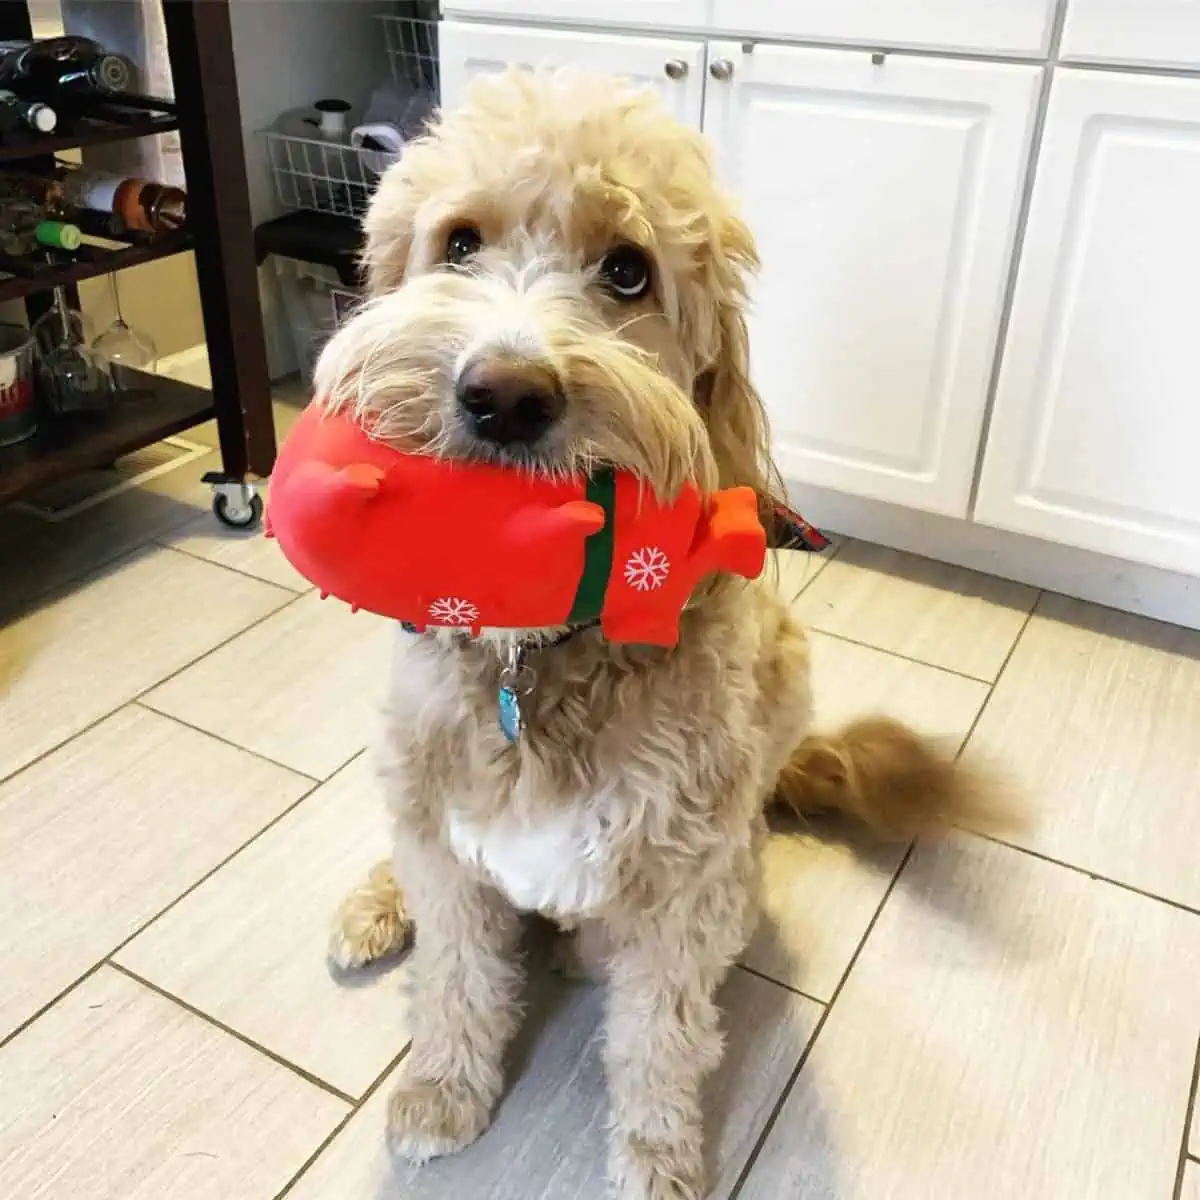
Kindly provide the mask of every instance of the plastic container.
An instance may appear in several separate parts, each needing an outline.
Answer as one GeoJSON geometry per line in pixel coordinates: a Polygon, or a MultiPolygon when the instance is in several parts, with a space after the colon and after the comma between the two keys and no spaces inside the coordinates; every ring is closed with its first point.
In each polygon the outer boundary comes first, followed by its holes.
{"type": "Polygon", "coordinates": [[[30,331],[22,326],[0,323],[0,446],[8,446],[27,440],[35,434],[37,429],[34,386],[34,342],[30,331]]]}

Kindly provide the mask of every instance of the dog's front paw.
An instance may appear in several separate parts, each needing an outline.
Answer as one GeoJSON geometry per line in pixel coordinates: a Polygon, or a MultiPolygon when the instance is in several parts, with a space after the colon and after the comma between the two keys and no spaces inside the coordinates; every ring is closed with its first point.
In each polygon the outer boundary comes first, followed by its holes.
{"type": "Polygon", "coordinates": [[[700,1153],[683,1147],[649,1142],[642,1139],[618,1137],[612,1146],[610,1171],[616,1196],[621,1200],[702,1200],[705,1194],[703,1182],[703,1165],[700,1153]]]}
{"type": "Polygon", "coordinates": [[[476,1092],[460,1081],[436,1081],[402,1080],[389,1099],[388,1114],[388,1142],[395,1153],[416,1164],[461,1150],[476,1140],[487,1127],[490,1117],[490,1105],[476,1092]]]}

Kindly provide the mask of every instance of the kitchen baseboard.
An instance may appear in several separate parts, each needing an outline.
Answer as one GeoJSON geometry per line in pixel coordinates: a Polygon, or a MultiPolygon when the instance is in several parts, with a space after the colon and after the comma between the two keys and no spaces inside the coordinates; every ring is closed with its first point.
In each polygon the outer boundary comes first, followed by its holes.
{"type": "Polygon", "coordinates": [[[809,521],[822,529],[1071,596],[1094,603],[1200,631],[1200,579],[935,514],[921,512],[788,481],[790,501],[809,521]]]}

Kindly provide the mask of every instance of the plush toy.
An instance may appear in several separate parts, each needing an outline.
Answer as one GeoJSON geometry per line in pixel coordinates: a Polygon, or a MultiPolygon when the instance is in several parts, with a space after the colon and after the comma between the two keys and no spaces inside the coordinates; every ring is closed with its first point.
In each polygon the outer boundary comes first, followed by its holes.
{"type": "Polygon", "coordinates": [[[703,577],[723,569],[751,579],[763,569],[766,540],[753,490],[736,487],[705,497],[690,485],[670,504],[661,504],[646,485],[627,472],[604,470],[591,476],[552,480],[513,469],[404,453],[371,438],[352,418],[310,405],[283,445],[272,476],[267,528],[297,570],[323,591],[358,607],[424,628],[544,628],[600,620],[605,637],[614,642],[675,645],[682,607],[703,577]]]}

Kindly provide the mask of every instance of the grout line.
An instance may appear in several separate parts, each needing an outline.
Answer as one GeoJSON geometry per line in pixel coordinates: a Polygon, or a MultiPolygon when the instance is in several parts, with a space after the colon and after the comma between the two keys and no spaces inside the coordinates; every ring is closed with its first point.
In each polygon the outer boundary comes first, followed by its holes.
{"type": "Polygon", "coordinates": [[[1189,1145],[1191,1129],[1195,1113],[1198,1083],[1200,1083],[1200,1040],[1198,1040],[1197,1052],[1194,1063],[1188,1100],[1185,1112],[1185,1118],[1173,1196],[1173,1200],[1182,1200],[1182,1191],[1189,1154],[1189,1145]]]}
{"type": "Polygon", "coordinates": [[[315,585],[307,584],[301,589],[266,579],[236,566],[218,561],[182,546],[165,541],[160,536],[152,540],[158,547],[171,550],[195,560],[233,572],[243,578],[266,584],[301,596],[312,590],[315,585]]]}
{"type": "Polygon", "coordinates": [[[985,697],[961,742],[957,757],[961,758],[968,748],[1004,674],[1024,636],[1040,604],[1044,591],[1039,590],[996,674],[995,680],[991,682],[985,697]]]}
{"type": "MultiPolygon", "coordinates": [[[[900,660],[944,673],[976,683],[982,684],[991,689],[996,681],[951,668],[928,662],[910,655],[869,643],[843,634],[833,633],[821,628],[817,624],[806,623],[806,627],[809,632],[871,650],[900,660]]],[[[1028,613],[1021,627],[1022,632],[1028,620],[1028,613]]]]}
{"type": "Polygon", "coordinates": [[[33,1013],[24,1019],[9,1032],[0,1036],[0,1051],[32,1025],[71,992],[84,983],[99,971],[106,961],[101,959],[73,980],[33,1013]]]}
{"type": "Polygon", "coordinates": [[[283,1200],[307,1172],[378,1090],[386,1079],[392,1074],[407,1054],[411,1046],[411,1040],[388,1065],[365,1092],[355,1105],[317,1146],[296,1172],[273,1198],[273,1200],[283,1200]]]}
{"type": "Polygon", "coordinates": [[[745,964],[738,961],[734,966],[747,974],[779,987],[793,994],[803,998],[824,1008],[828,1005],[828,1001],[821,1000],[815,996],[800,989],[791,984],[775,978],[745,964]]]}
{"type": "MultiPolygon", "coordinates": [[[[244,842],[232,850],[161,909],[148,918],[108,952],[105,957],[90,967],[11,1031],[0,1037],[0,1049],[26,1029],[68,994],[124,949],[143,932],[173,909],[215,875],[234,858],[267,833],[317,791],[320,785],[315,783],[295,800],[244,842]]],[[[362,751],[332,774],[327,782],[332,780],[366,751],[362,751]]]]}
{"type": "MultiPolygon", "coordinates": [[[[136,699],[127,706],[137,708],[156,717],[165,719],[236,750],[242,754],[251,756],[289,773],[314,785],[321,785],[326,781],[272,758],[257,750],[252,750],[226,737],[192,723],[174,714],[157,709],[143,699],[136,699]]],[[[351,757],[356,757],[363,752],[361,748],[351,757]]],[[[344,765],[340,763],[338,770],[344,765]]]]}
{"type": "Polygon", "coordinates": [[[1194,916],[1200,916],[1200,908],[1110,877],[1095,872],[1087,868],[1055,857],[1027,846],[964,826],[962,831],[1017,852],[1086,877],[1094,881],[1115,887],[1143,898],[1161,903],[1194,916]]]}
{"type": "Polygon", "coordinates": [[[308,1071],[195,1006],[109,957],[106,961],[106,965],[195,1016],[283,1067],[350,1106],[353,1113],[354,1098],[308,1071]]]}
{"type": "Polygon", "coordinates": [[[729,1200],[737,1200],[758,1160],[830,1015],[866,944],[915,849],[916,842],[912,842],[906,851],[830,999],[822,1011],[797,1063],[778,1098],[729,1194],[729,1200]]]}
{"type": "MultiPolygon", "coordinates": [[[[0,785],[8,783],[47,758],[74,740],[90,732],[107,719],[122,709],[132,704],[139,704],[151,692],[173,679],[212,654],[228,645],[243,634],[257,627],[304,597],[278,589],[290,597],[284,603],[231,634],[150,685],[124,699],[113,708],[104,712],[88,722],[7,775],[0,774],[0,785]]],[[[147,704],[140,705],[155,712],[160,711],[147,704]]]]}

